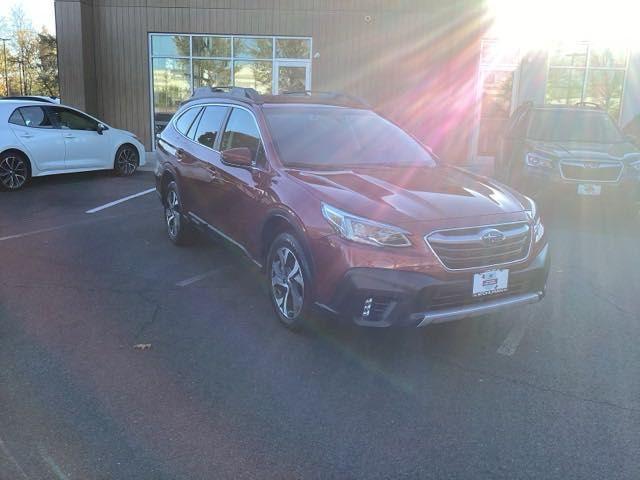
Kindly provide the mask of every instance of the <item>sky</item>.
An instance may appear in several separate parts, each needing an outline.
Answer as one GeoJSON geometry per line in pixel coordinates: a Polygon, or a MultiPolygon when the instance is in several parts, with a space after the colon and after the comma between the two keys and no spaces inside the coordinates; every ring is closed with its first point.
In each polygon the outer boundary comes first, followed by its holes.
{"type": "Polygon", "coordinates": [[[21,5],[27,17],[31,22],[36,30],[40,30],[42,26],[46,26],[49,32],[55,33],[54,0],[0,0],[0,17],[4,17],[9,18],[14,5],[21,5]]]}

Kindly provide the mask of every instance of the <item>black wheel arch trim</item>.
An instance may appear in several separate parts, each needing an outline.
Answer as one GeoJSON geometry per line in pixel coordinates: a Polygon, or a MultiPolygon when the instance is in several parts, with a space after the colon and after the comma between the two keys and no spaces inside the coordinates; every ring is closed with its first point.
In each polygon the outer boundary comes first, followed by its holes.
{"type": "Polygon", "coordinates": [[[303,223],[293,211],[283,206],[278,206],[269,211],[261,223],[259,232],[260,238],[261,258],[266,266],[266,256],[268,255],[270,245],[263,245],[262,240],[265,229],[269,222],[276,218],[283,220],[290,226],[295,237],[300,242],[308,261],[311,271],[315,271],[315,264],[313,255],[307,239],[306,229],[303,223]]]}

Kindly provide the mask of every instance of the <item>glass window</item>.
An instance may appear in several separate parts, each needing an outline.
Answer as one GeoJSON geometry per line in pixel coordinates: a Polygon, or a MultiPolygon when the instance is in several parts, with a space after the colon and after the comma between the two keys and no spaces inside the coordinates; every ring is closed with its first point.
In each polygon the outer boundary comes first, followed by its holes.
{"type": "Polygon", "coordinates": [[[276,41],[276,58],[299,59],[309,59],[311,54],[310,45],[310,40],[306,39],[284,39],[278,38],[276,41]]]}
{"type": "Polygon", "coordinates": [[[236,148],[247,147],[252,153],[254,162],[259,152],[261,143],[258,128],[252,115],[244,109],[234,108],[227,123],[222,139],[221,148],[222,151],[232,148],[236,148]]]}
{"type": "Polygon", "coordinates": [[[273,70],[273,63],[264,61],[234,61],[234,85],[239,87],[252,88],[263,94],[268,94],[272,92],[273,70]]]}
{"type": "Polygon", "coordinates": [[[238,58],[257,59],[273,59],[273,40],[269,38],[236,37],[234,40],[234,57],[238,58]]]}
{"type": "Polygon", "coordinates": [[[70,109],[58,107],[49,107],[49,110],[56,123],[59,128],[77,130],[81,130],[96,131],[97,129],[98,122],[91,118],[85,115],[70,109]]]}
{"type": "Polygon", "coordinates": [[[588,44],[580,43],[580,44],[566,45],[559,45],[551,52],[550,59],[550,66],[562,66],[585,67],[587,63],[588,44]]]}
{"type": "Polygon", "coordinates": [[[20,109],[16,109],[11,115],[9,118],[8,122],[14,124],[18,125],[25,126],[25,122],[20,112],[20,109]]]}
{"type": "Polygon", "coordinates": [[[232,86],[231,61],[225,60],[206,60],[194,59],[193,62],[194,89],[205,86],[213,87],[214,86],[232,86]]]}
{"type": "Polygon", "coordinates": [[[171,57],[181,56],[186,57],[190,56],[190,36],[184,36],[158,35],[153,35],[151,40],[152,44],[152,55],[157,56],[173,56],[171,57]]]}
{"type": "Polygon", "coordinates": [[[231,37],[206,36],[193,36],[193,57],[222,57],[231,58],[231,37]]]}
{"type": "Polygon", "coordinates": [[[592,47],[590,53],[590,67],[621,68],[625,68],[627,56],[625,50],[616,49],[592,47]]]}
{"type": "Polygon", "coordinates": [[[546,99],[546,103],[553,104],[568,104],[573,105],[581,101],[584,82],[585,69],[550,68],[547,82],[546,99]]]}
{"type": "Polygon", "coordinates": [[[278,92],[297,91],[302,91],[306,90],[306,66],[280,66],[278,69],[278,92]]]}
{"type": "Polygon", "coordinates": [[[53,126],[49,118],[46,114],[43,108],[38,106],[33,106],[31,107],[23,107],[19,109],[22,115],[24,120],[24,124],[29,127],[52,128],[53,126]]]}
{"type": "Polygon", "coordinates": [[[281,160],[286,165],[339,168],[349,165],[405,165],[434,166],[435,162],[427,150],[403,130],[373,112],[335,107],[302,107],[294,109],[284,108],[274,105],[264,109],[270,132],[281,160]]]}
{"type": "Polygon", "coordinates": [[[221,125],[227,111],[227,107],[217,106],[207,106],[204,111],[195,130],[195,135],[194,139],[199,143],[210,148],[214,148],[217,135],[220,130],[221,125]]]}
{"type": "Polygon", "coordinates": [[[608,112],[614,118],[619,118],[620,114],[621,102],[624,78],[625,71],[621,70],[589,70],[584,99],[584,101],[594,103],[599,105],[608,112]]]}
{"type": "Polygon", "coordinates": [[[173,114],[178,108],[180,103],[188,98],[191,94],[190,61],[185,59],[161,58],[153,58],[153,83],[154,109],[156,128],[158,132],[167,124],[173,114]]]}
{"type": "Polygon", "coordinates": [[[197,107],[189,109],[181,115],[175,123],[176,129],[182,134],[186,136],[189,129],[193,123],[201,108],[197,107]]]}

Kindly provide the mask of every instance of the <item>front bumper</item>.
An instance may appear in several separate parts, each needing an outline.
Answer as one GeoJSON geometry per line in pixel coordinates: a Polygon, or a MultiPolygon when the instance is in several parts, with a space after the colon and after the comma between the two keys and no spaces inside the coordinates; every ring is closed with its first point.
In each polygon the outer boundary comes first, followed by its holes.
{"type": "Polygon", "coordinates": [[[423,273],[373,268],[353,268],[348,270],[338,285],[331,302],[322,307],[347,320],[362,326],[380,327],[399,326],[422,326],[497,312],[506,309],[539,301],[544,296],[550,265],[549,248],[547,244],[526,267],[509,267],[509,289],[505,292],[484,297],[472,297],[473,271],[462,279],[442,280],[423,273]]]}
{"type": "Polygon", "coordinates": [[[629,174],[623,174],[617,182],[604,182],[585,180],[580,180],[566,179],[562,177],[557,168],[550,170],[545,170],[538,168],[526,167],[524,173],[524,185],[529,194],[533,195],[539,198],[544,197],[548,198],[557,195],[563,198],[600,198],[631,202],[640,200],[640,180],[637,176],[629,174]],[[578,194],[578,184],[586,184],[599,185],[601,189],[601,194],[595,197],[585,197],[578,194]]]}

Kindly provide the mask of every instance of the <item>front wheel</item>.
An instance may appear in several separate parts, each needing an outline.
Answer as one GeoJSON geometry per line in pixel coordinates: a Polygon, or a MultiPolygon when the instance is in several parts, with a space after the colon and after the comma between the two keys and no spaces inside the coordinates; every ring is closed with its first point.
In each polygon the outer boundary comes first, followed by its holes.
{"type": "Polygon", "coordinates": [[[12,191],[18,190],[25,186],[30,177],[30,174],[28,161],[24,155],[16,152],[8,152],[0,155],[0,189],[12,191]]]}
{"type": "Polygon", "coordinates": [[[136,148],[131,145],[123,145],[118,150],[115,157],[114,168],[116,175],[125,177],[133,175],[137,170],[139,163],[139,154],[136,148]]]}
{"type": "Polygon", "coordinates": [[[281,233],[272,244],[267,259],[267,274],[271,302],[280,321],[288,328],[294,330],[300,328],[311,308],[312,286],[311,273],[308,261],[303,249],[297,239],[289,233],[281,233]]]}

